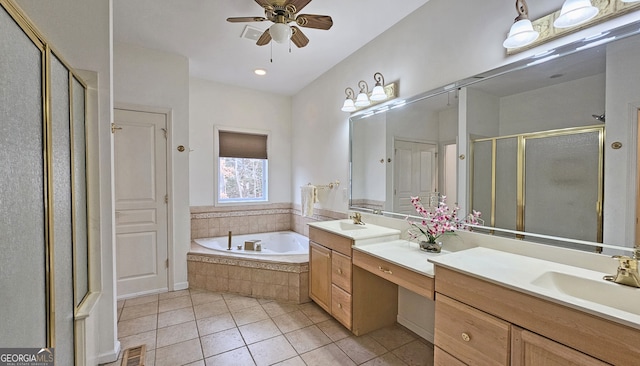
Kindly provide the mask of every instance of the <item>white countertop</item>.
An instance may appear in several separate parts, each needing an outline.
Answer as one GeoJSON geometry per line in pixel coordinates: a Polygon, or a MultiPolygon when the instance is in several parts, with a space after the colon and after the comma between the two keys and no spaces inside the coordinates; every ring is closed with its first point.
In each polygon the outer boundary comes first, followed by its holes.
{"type": "Polygon", "coordinates": [[[390,262],[423,275],[434,278],[434,265],[427,260],[429,259],[450,253],[445,251],[441,253],[430,253],[419,250],[419,244],[405,240],[396,240],[386,242],[362,245],[353,245],[353,250],[360,251],[390,262]]]}
{"type": "Polygon", "coordinates": [[[591,270],[481,247],[477,247],[445,255],[428,257],[430,262],[505,287],[579,310],[635,328],[640,330],[640,289],[613,283],[603,280],[603,276],[613,274],[599,272],[591,270]],[[557,284],[564,278],[568,279],[566,284],[557,284]]]}
{"type": "Polygon", "coordinates": [[[342,220],[337,220],[314,222],[308,223],[309,226],[324,230],[356,241],[365,240],[381,242],[379,241],[387,241],[399,239],[400,234],[400,230],[393,229],[385,227],[367,223],[363,225],[355,225],[351,219],[346,219],[342,220]]]}

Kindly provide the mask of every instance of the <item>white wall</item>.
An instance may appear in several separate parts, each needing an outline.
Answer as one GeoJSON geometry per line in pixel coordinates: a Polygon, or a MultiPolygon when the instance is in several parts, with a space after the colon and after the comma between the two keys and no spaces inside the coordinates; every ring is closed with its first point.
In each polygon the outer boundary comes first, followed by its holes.
{"type": "Polygon", "coordinates": [[[112,162],[110,124],[112,116],[111,79],[111,45],[112,5],[111,1],[57,0],[42,1],[38,0],[16,0],[19,5],[61,55],[72,67],[97,72],[97,105],[89,106],[90,110],[97,119],[87,126],[87,152],[88,198],[89,210],[88,215],[90,250],[91,291],[100,291],[99,303],[91,310],[87,327],[87,334],[94,336],[87,348],[95,351],[88,355],[87,363],[92,364],[115,360],[119,347],[116,331],[116,310],[114,272],[114,263],[111,160],[112,162]]]}
{"type": "Polygon", "coordinates": [[[247,129],[256,129],[270,131],[268,157],[269,181],[269,203],[289,203],[291,194],[291,142],[292,138],[291,129],[292,120],[291,113],[291,98],[222,84],[201,79],[191,78],[189,84],[190,99],[189,104],[190,115],[189,128],[189,146],[192,150],[190,154],[189,174],[190,178],[190,206],[214,206],[214,172],[214,126],[233,127],[247,129]]]}
{"type": "Polygon", "coordinates": [[[172,263],[169,268],[169,290],[175,290],[187,288],[187,276],[186,255],[190,246],[189,185],[189,155],[187,151],[178,152],[177,145],[189,146],[189,66],[188,59],[182,56],[120,43],[116,43],[114,47],[113,59],[114,79],[113,85],[115,105],[130,105],[157,108],[170,110],[171,123],[169,127],[168,148],[170,167],[168,171],[170,188],[169,232],[173,246],[173,252],[169,257],[172,263]]]}
{"type": "Polygon", "coordinates": [[[635,223],[636,217],[635,206],[638,183],[634,174],[637,158],[636,154],[638,133],[638,109],[640,109],[640,65],[638,61],[640,57],[640,37],[636,36],[632,39],[619,41],[607,47],[606,96],[606,120],[605,157],[605,187],[603,235],[605,243],[633,247],[635,240],[635,223]],[[616,149],[610,147],[613,142],[622,142],[622,149],[616,149]],[[607,179],[607,177],[616,177],[616,179],[607,179]]]}
{"type": "Polygon", "coordinates": [[[573,127],[594,125],[600,123],[592,118],[592,114],[601,115],[605,109],[605,73],[579,79],[500,98],[499,136],[573,127]]]}

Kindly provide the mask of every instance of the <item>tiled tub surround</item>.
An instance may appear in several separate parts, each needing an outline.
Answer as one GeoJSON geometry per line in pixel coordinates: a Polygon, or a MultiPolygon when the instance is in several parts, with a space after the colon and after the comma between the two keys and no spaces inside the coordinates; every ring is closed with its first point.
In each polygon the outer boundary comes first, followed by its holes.
{"type": "MultiPolygon", "coordinates": [[[[189,287],[212,291],[234,293],[258,298],[271,299],[299,304],[310,301],[308,294],[308,254],[283,256],[235,255],[231,253],[210,250],[192,242],[187,258],[189,287]]],[[[235,235],[291,230],[308,237],[308,223],[313,222],[346,218],[348,214],[316,209],[313,217],[302,217],[300,206],[287,203],[274,204],[233,206],[218,207],[206,206],[191,207],[191,239],[226,236],[230,230],[235,235]]]]}
{"type": "Polygon", "coordinates": [[[275,204],[228,206],[221,207],[205,206],[191,206],[191,239],[215,237],[227,235],[230,230],[236,235],[291,230],[308,237],[308,223],[312,222],[347,218],[347,214],[343,213],[320,209],[315,209],[312,217],[301,217],[301,206],[289,203],[273,203],[275,204]]]}

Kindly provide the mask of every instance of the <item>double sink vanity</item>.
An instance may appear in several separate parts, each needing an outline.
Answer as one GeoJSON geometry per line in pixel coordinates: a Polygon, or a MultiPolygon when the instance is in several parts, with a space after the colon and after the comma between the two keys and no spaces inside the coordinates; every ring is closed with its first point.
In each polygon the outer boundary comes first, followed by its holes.
{"type": "Polygon", "coordinates": [[[357,336],[396,322],[398,314],[398,286],[435,301],[434,353],[436,365],[640,365],[640,289],[603,280],[603,276],[616,273],[616,261],[606,256],[559,248],[549,251],[540,251],[540,244],[459,231],[455,245],[446,245],[441,253],[426,253],[419,250],[418,244],[400,239],[402,231],[372,224],[358,225],[349,220],[309,223],[310,253],[310,298],[357,336]]]}

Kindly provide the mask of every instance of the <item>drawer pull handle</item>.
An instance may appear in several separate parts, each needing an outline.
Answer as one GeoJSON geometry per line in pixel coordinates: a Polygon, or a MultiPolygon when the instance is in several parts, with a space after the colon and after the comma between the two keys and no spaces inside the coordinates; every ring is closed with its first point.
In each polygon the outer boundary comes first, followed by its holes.
{"type": "Polygon", "coordinates": [[[342,309],[342,305],[339,303],[338,302],[338,306],[341,310],[342,309]]]}
{"type": "Polygon", "coordinates": [[[342,275],[342,269],[338,268],[337,271],[338,274],[342,275]]]}
{"type": "Polygon", "coordinates": [[[392,274],[392,271],[388,269],[386,269],[380,266],[378,266],[378,269],[383,272],[390,275],[392,274]]]}
{"type": "Polygon", "coordinates": [[[470,336],[466,333],[462,333],[461,338],[462,336],[462,338],[465,342],[469,342],[470,340],[470,336]]]}

